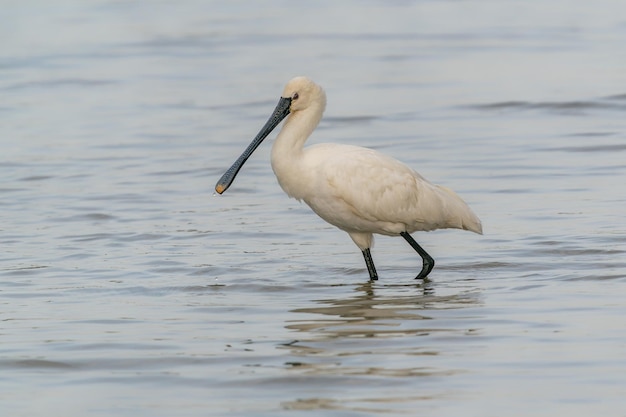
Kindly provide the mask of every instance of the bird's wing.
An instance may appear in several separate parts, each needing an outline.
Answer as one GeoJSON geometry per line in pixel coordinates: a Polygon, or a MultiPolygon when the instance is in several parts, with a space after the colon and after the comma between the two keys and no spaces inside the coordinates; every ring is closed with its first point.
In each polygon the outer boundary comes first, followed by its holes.
{"type": "MultiPolygon", "coordinates": [[[[399,161],[374,150],[355,146],[331,144],[322,144],[309,147],[307,160],[314,165],[310,171],[315,173],[315,185],[313,194],[305,200],[320,216],[340,227],[341,219],[329,220],[329,216],[339,217],[343,214],[349,217],[344,220],[354,222],[354,217],[369,222],[404,223],[404,224],[437,222],[436,202],[439,198],[437,188],[416,172],[399,161]]],[[[428,231],[428,226],[420,229],[428,231]]]]}

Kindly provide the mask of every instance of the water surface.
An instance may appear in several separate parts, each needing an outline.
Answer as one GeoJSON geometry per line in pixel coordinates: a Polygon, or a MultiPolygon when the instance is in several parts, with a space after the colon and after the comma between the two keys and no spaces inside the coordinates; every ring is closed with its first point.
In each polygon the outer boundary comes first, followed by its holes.
{"type": "Polygon", "coordinates": [[[626,35],[626,6],[619,1],[519,2],[460,2],[400,1],[275,3],[211,2],[25,2],[7,5],[0,16],[0,297],[0,411],[6,416],[177,416],[376,415],[485,416],[624,415],[626,392],[626,277],[624,211],[626,200],[626,78],[623,42],[626,35]],[[381,280],[369,284],[360,252],[346,236],[282,193],[269,167],[270,139],[257,150],[226,195],[214,196],[213,185],[266,120],[289,77],[306,73],[325,87],[329,99],[326,116],[310,142],[331,141],[372,147],[401,159],[433,181],[454,188],[482,218],[485,236],[450,230],[414,235],[438,262],[429,282],[414,281],[421,262],[403,239],[379,237],[373,253],[381,280]]]}

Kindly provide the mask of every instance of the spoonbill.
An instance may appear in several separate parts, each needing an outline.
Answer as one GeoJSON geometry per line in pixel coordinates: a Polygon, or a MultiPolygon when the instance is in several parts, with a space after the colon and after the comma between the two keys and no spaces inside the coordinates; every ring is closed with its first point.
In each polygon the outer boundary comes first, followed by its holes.
{"type": "Polygon", "coordinates": [[[286,120],[272,147],[271,165],[279,184],[288,196],[304,202],[318,215],[327,222],[346,232],[362,252],[371,280],[377,280],[378,276],[371,254],[374,233],[390,236],[402,236],[422,258],[422,268],[416,279],[426,278],[434,266],[434,260],[411,236],[412,232],[449,228],[463,229],[482,234],[481,222],[464,201],[451,189],[430,182],[415,171],[397,160],[371,149],[343,144],[320,144],[304,147],[305,142],[320,122],[326,105],[326,95],[322,88],[307,77],[295,77],[288,82],[275,109],[267,122],[241,155],[216,183],[215,190],[219,195],[227,190],[250,155],[282,120],[286,120]]]}

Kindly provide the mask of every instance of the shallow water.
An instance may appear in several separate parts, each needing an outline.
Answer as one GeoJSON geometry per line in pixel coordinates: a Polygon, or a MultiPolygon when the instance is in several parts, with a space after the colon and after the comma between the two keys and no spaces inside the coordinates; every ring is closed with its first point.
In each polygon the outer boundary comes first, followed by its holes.
{"type": "Polygon", "coordinates": [[[312,4],[219,2],[34,2],[5,5],[0,16],[0,230],[0,410],[3,416],[175,416],[376,415],[488,416],[623,415],[626,404],[626,232],[623,213],[626,202],[626,77],[623,41],[626,35],[626,6],[620,1],[514,2],[316,2],[312,4]],[[285,82],[296,74],[308,74],[326,88],[329,101],[325,117],[311,141],[331,141],[368,146],[396,156],[433,181],[453,187],[483,219],[484,237],[455,230],[414,235],[438,262],[429,282],[414,281],[420,261],[403,239],[379,237],[372,253],[382,279],[369,284],[361,254],[347,236],[314,216],[307,207],[283,196],[269,165],[270,142],[262,145],[224,196],[213,195],[214,183],[259,129],[274,106],[285,82]]]}

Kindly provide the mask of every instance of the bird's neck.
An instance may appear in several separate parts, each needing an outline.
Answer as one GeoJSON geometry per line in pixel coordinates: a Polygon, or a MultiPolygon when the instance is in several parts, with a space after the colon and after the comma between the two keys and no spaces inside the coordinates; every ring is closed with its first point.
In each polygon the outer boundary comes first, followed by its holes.
{"type": "Polygon", "coordinates": [[[306,141],[318,125],[322,117],[323,109],[316,106],[311,106],[306,109],[297,111],[289,115],[284,124],[277,138],[274,147],[278,146],[291,154],[302,150],[306,141]]]}
{"type": "Polygon", "coordinates": [[[322,117],[323,107],[310,106],[306,109],[291,113],[285,122],[273,145],[271,155],[271,165],[280,185],[288,195],[298,198],[295,189],[297,184],[291,184],[299,177],[301,181],[304,175],[302,161],[305,142],[317,126],[322,117]]]}

